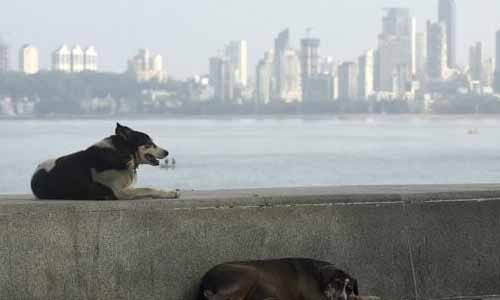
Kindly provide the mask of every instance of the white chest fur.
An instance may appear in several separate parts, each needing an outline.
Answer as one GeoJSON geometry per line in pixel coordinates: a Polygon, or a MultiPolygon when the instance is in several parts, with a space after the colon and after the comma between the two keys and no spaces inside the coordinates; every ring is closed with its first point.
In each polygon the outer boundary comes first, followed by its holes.
{"type": "Polygon", "coordinates": [[[116,193],[127,188],[135,182],[136,176],[136,172],[134,168],[130,168],[126,170],[107,170],[102,172],[98,172],[94,169],[91,169],[91,172],[93,181],[100,183],[108,187],[116,193]]]}

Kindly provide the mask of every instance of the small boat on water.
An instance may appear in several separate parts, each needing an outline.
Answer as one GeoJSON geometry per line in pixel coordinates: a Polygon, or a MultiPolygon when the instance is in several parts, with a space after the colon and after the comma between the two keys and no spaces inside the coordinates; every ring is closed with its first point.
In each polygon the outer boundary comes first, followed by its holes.
{"type": "Polygon", "coordinates": [[[471,135],[475,135],[479,134],[479,129],[477,128],[472,128],[468,130],[467,133],[467,134],[471,135]]]}
{"type": "Polygon", "coordinates": [[[167,159],[165,159],[163,163],[160,166],[160,168],[164,169],[175,168],[176,166],[176,162],[175,158],[172,158],[171,162],[168,157],[167,159]]]}

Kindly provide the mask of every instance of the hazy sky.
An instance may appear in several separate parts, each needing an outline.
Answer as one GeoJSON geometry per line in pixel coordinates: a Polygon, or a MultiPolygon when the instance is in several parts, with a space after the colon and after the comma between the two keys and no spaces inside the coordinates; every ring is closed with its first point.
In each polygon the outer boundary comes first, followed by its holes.
{"type": "MultiPolygon", "coordinates": [[[[177,0],[150,0],[138,1],[126,0],[82,0],[78,1],[46,0],[2,0],[0,7],[0,31],[11,45],[16,58],[13,63],[17,69],[17,49],[26,42],[39,47],[42,67],[50,66],[50,53],[62,43],[86,45],[92,44],[96,46],[100,56],[99,62],[101,70],[114,71],[125,71],[127,59],[135,54],[138,48],[146,47],[163,56],[170,75],[181,78],[195,74],[207,73],[209,56],[216,54],[229,40],[246,39],[249,44],[250,71],[253,76],[255,63],[262,55],[265,50],[272,48],[275,35],[286,27],[291,27],[293,44],[297,46],[307,27],[313,27],[315,36],[321,39],[321,54],[332,56],[337,60],[353,60],[365,49],[376,47],[381,26],[382,8],[394,6],[409,7],[416,18],[418,31],[424,31],[426,19],[437,19],[437,0],[288,0],[177,0]]],[[[492,55],[494,47],[494,32],[500,28],[500,0],[456,0],[458,9],[458,58],[460,63],[466,63],[468,46],[479,40],[485,42],[485,54],[492,55]]]]}

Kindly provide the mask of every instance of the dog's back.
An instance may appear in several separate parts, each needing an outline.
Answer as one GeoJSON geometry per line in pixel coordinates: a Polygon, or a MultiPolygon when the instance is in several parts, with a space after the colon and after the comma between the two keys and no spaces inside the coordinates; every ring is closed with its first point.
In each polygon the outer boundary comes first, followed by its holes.
{"type": "Polygon", "coordinates": [[[351,279],[351,285],[356,285],[354,292],[357,296],[357,282],[347,274],[335,268],[330,263],[309,259],[297,258],[225,263],[212,268],[203,278],[200,286],[198,300],[239,299],[253,300],[272,299],[300,300],[315,299],[327,299],[326,294],[329,282],[324,282],[322,274],[338,275],[324,278],[332,279],[351,279]]]}
{"type": "Polygon", "coordinates": [[[89,187],[92,181],[91,174],[92,160],[86,151],[81,151],[56,159],[52,159],[40,164],[31,179],[31,188],[35,196],[39,199],[63,199],[81,200],[89,198],[89,187]]]}

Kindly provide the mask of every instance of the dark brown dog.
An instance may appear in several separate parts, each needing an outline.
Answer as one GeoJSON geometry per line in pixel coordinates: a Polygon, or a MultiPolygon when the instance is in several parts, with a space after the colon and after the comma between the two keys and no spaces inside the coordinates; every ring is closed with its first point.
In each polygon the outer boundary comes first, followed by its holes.
{"type": "Polygon", "coordinates": [[[285,259],[224,263],[213,268],[204,275],[200,287],[198,300],[359,300],[357,280],[343,271],[336,268],[330,263],[316,260],[299,258],[287,258],[285,259]]]}

